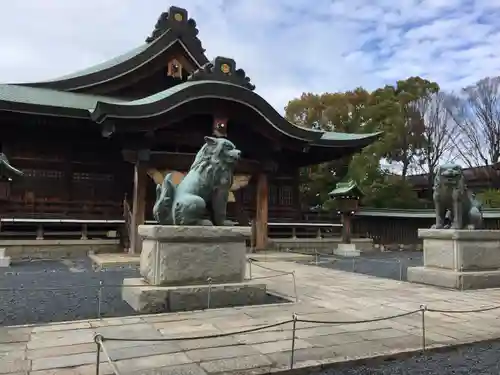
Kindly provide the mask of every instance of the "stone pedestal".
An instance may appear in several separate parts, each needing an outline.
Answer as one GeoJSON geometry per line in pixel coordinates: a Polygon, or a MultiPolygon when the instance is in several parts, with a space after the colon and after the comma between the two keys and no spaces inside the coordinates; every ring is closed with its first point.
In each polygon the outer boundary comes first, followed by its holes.
{"type": "Polygon", "coordinates": [[[423,239],[423,249],[424,267],[408,267],[408,281],[457,289],[476,289],[500,287],[500,230],[464,230],[442,229],[419,229],[418,236],[423,239]]]}
{"type": "Polygon", "coordinates": [[[144,313],[156,313],[200,310],[208,308],[218,308],[262,304],[265,302],[267,295],[266,284],[240,283],[235,283],[206,285],[195,285],[168,287],[151,286],[145,280],[138,278],[124,279],[122,291],[122,298],[136,311],[144,313]]]}
{"type": "Polygon", "coordinates": [[[360,255],[360,250],[356,248],[356,244],[352,243],[347,244],[345,243],[339,243],[337,248],[334,250],[334,254],[339,256],[350,257],[359,257],[360,255]]]}
{"type": "Polygon", "coordinates": [[[122,298],[137,311],[145,313],[203,309],[209,307],[221,307],[264,303],[266,298],[266,286],[262,284],[258,285],[250,282],[244,283],[246,267],[246,249],[245,240],[251,235],[251,227],[177,226],[142,225],[137,230],[142,239],[142,249],[140,261],[140,274],[145,279],[124,279],[122,291],[122,298]],[[209,290],[211,298],[209,303],[208,298],[209,290]]]}
{"type": "Polygon", "coordinates": [[[4,248],[0,248],[0,268],[2,268],[9,267],[11,262],[11,257],[5,255],[6,251],[6,249],[4,248]]]}

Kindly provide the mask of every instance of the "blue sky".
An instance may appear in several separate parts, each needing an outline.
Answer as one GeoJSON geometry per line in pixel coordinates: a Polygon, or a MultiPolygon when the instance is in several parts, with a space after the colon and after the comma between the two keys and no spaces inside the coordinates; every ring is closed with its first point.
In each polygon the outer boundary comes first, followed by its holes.
{"type": "Polygon", "coordinates": [[[257,87],[257,91],[281,112],[288,101],[304,92],[331,92],[351,89],[360,86],[371,89],[415,74],[436,81],[445,89],[454,90],[473,83],[484,76],[500,76],[500,0],[376,0],[311,1],[301,0],[179,0],[175,3],[162,0],[23,0],[3,3],[0,18],[0,44],[3,50],[0,65],[0,82],[15,82],[53,78],[102,62],[137,46],[150,34],[159,15],[171,5],[183,6],[197,22],[201,39],[209,57],[220,55],[234,58],[238,66],[244,69],[257,87]]]}

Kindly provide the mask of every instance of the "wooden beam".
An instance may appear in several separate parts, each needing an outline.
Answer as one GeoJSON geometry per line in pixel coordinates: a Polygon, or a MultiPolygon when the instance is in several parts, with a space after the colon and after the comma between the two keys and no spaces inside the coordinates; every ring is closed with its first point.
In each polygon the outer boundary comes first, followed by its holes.
{"type": "MultiPolygon", "coordinates": [[[[188,171],[195,158],[196,154],[194,153],[181,153],[157,151],[151,151],[148,163],[149,167],[156,168],[162,168],[179,171],[188,171]]],[[[236,165],[236,173],[243,174],[252,174],[260,169],[260,164],[258,161],[247,159],[241,159],[236,165]]],[[[134,164],[138,160],[137,151],[133,150],[123,150],[122,153],[124,160],[134,164]]]]}
{"type": "Polygon", "coordinates": [[[145,220],[146,192],[147,182],[148,178],[145,164],[139,161],[135,163],[134,172],[134,178],[133,201],[132,214],[131,227],[129,232],[130,234],[130,245],[129,254],[140,254],[142,247],[142,241],[138,233],[138,226],[144,224],[145,220]]]}
{"type": "Polygon", "coordinates": [[[256,250],[266,250],[268,243],[268,197],[269,191],[267,174],[261,172],[258,176],[257,182],[256,197],[256,206],[255,229],[255,246],[256,250]]]}

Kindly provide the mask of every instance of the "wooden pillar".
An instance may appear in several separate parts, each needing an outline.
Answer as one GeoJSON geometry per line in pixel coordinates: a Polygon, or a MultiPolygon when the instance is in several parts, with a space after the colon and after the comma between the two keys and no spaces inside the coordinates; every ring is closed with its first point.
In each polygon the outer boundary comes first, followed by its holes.
{"type": "Polygon", "coordinates": [[[342,212],[344,213],[341,213],[342,233],[342,243],[348,244],[351,243],[351,214],[346,212],[342,212]]]}
{"type": "Polygon", "coordinates": [[[268,243],[268,199],[269,193],[268,180],[267,176],[264,172],[260,172],[258,176],[256,194],[256,206],[255,229],[255,246],[256,250],[266,250],[268,243]]]}
{"type": "Polygon", "coordinates": [[[140,254],[142,247],[142,241],[138,234],[138,226],[144,224],[145,220],[146,190],[147,182],[147,169],[145,164],[140,161],[136,161],[134,168],[134,177],[133,200],[130,234],[130,243],[129,254],[140,254]]]}

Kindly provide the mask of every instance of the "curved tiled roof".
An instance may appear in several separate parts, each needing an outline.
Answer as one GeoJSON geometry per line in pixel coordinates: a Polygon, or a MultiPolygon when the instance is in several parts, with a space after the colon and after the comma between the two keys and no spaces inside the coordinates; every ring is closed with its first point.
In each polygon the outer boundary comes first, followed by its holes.
{"type": "Polygon", "coordinates": [[[258,114],[277,131],[287,136],[306,142],[311,146],[328,147],[350,146],[363,147],[373,142],[379,137],[381,133],[359,134],[351,134],[313,130],[301,127],[291,123],[282,116],[263,98],[247,88],[229,82],[217,81],[194,81],[180,84],[169,89],[142,99],[126,102],[108,102],[104,100],[99,100],[91,115],[94,121],[101,123],[108,119],[143,119],[162,115],[173,109],[189,103],[205,99],[218,99],[224,101],[235,102],[248,107],[258,114]]]}
{"type": "MultiPolygon", "coordinates": [[[[252,126],[270,126],[256,131],[275,134],[278,138],[292,138],[299,151],[295,150],[295,164],[326,161],[353,153],[372,143],[379,137],[381,133],[363,134],[351,134],[332,132],[303,128],[289,122],[272,107],[267,101],[253,91],[254,87],[243,70],[237,69],[234,60],[219,56],[209,63],[197,35],[198,31],[195,22],[187,17],[187,13],[184,9],[171,7],[169,12],[161,15],[151,36],[147,39],[145,44],[116,58],[82,71],[44,82],[0,85],[0,111],[6,111],[83,118],[108,125],[107,119],[120,119],[115,126],[124,125],[124,119],[150,118],[175,112],[184,116],[200,104],[204,105],[215,104],[210,100],[228,104],[228,111],[236,109],[236,117],[245,111],[256,119],[252,126]],[[195,68],[188,81],[144,98],[130,101],[106,96],[101,96],[83,93],[89,88],[101,87],[94,92],[106,92],[104,83],[125,78],[131,73],[140,69],[142,73],[151,67],[152,62],[166,64],[166,58],[178,52],[179,47],[183,48],[186,56],[190,57],[195,68]],[[302,157],[301,151],[308,154],[307,161],[302,157]]],[[[133,131],[138,131],[141,121],[130,121],[126,126],[133,131]]]]}
{"type": "Polygon", "coordinates": [[[137,70],[156,59],[163,59],[164,55],[175,46],[183,48],[186,54],[197,68],[209,63],[200,41],[197,36],[198,32],[195,21],[188,18],[187,10],[175,7],[171,7],[169,12],[165,12],[161,15],[153,33],[154,37],[149,37],[146,43],[130,51],[112,59],[96,65],[84,70],[57,78],[39,82],[23,83],[17,85],[45,88],[64,91],[84,91],[88,88],[122,77],[137,70]]]}
{"type": "Polygon", "coordinates": [[[59,91],[42,88],[38,88],[16,85],[4,84],[0,86],[0,110],[16,112],[21,112],[37,114],[48,114],[71,117],[88,118],[90,117],[89,111],[94,109],[98,101],[103,100],[110,102],[121,102],[124,101],[116,98],[59,91]]]}

